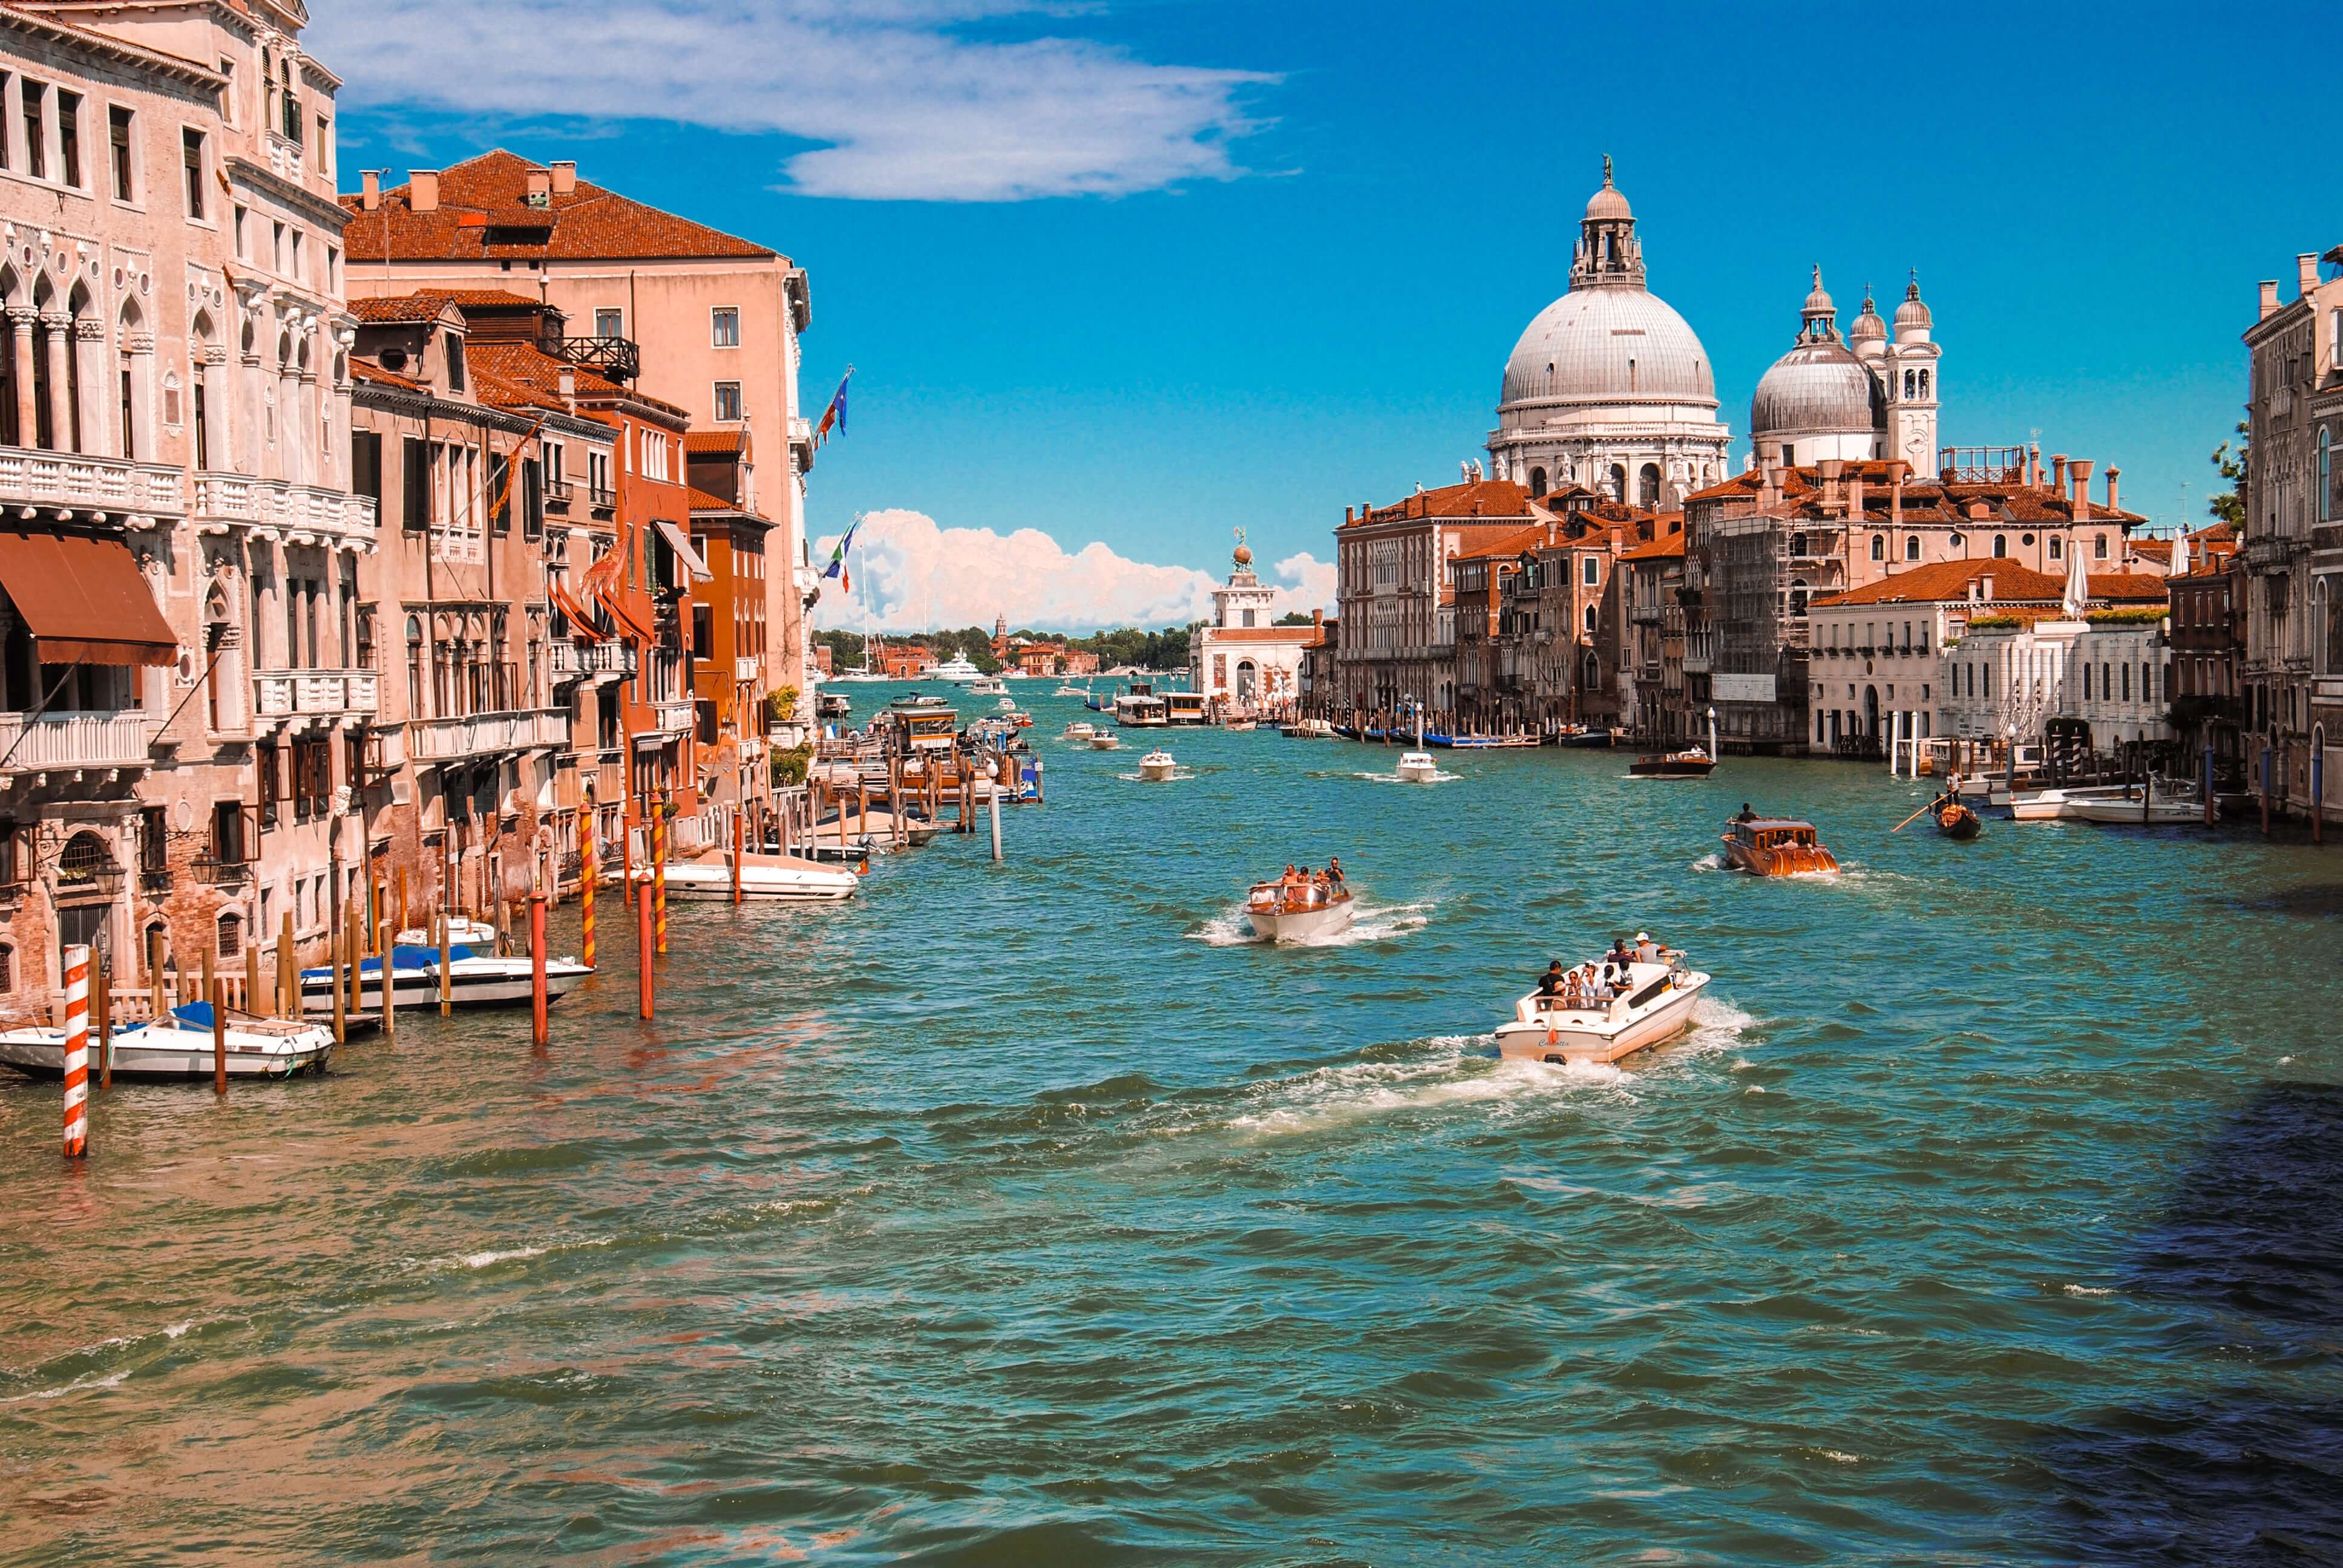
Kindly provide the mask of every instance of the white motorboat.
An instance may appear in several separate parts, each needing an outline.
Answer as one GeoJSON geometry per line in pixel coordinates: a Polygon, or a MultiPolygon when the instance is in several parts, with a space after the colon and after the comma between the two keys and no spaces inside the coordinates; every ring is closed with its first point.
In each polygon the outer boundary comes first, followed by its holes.
{"type": "Polygon", "coordinates": [[[1312,941],[1342,932],[1352,924],[1354,899],[1347,887],[1330,890],[1315,883],[1293,888],[1274,880],[1255,885],[1250,891],[1245,914],[1256,936],[1272,943],[1312,941]]]}
{"type": "Polygon", "coordinates": [[[1398,778],[1403,782],[1430,784],[1436,781],[1439,772],[1436,761],[1427,751],[1409,751],[1403,755],[1397,768],[1398,778]]]}
{"type": "Polygon", "coordinates": [[[1096,732],[1091,725],[1085,721],[1078,720],[1069,723],[1061,734],[1061,739],[1081,741],[1089,741],[1096,732]]]}
{"type": "Polygon", "coordinates": [[[1091,694],[1088,687],[1077,688],[1067,680],[1051,694],[1057,697],[1080,698],[1088,699],[1091,694]]]}
{"type": "MultiPolygon", "coordinates": [[[[498,935],[491,924],[463,916],[452,917],[448,924],[448,940],[452,945],[461,945],[494,950],[498,935]]],[[[397,932],[394,940],[396,944],[436,948],[438,940],[438,931],[429,927],[416,927],[397,932]]],[[[608,868],[615,876],[616,867],[608,868]]]]}
{"type": "Polygon", "coordinates": [[[2070,808],[2087,799],[2102,797],[2120,797],[2123,792],[2120,786],[2053,788],[2011,795],[2006,801],[2016,821],[2031,821],[2066,819],[2076,816],[2070,808]]]}
{"type": "Polygon", "coordinates": [[[1090,738],[1090,744],[1094,749],[1103,750],[1111,750],[1119,749],[1120,744],[1119,738],[1110,730],[1100,729],[1094,730],[1090,738]]]}
{"type": "MultiPolygon", "coordinates": [[[[215,1072],[213,1016],[209,1003],[189,1002],[172,1010],[157,1022],[124,1024],[110,1030],[114,1077],[133,1080],[211,1080],[215,1072]]],[[[326,1068],[335,1045],[329,1026],[257,1018],[230,1010],[225,1042],[228,1076],[280,1078],[326,1068]]],[[[62,1079],[65,1035],[59,1028],[32,1027],[0,1032],[0,1063],[31,1077],[62,1079]]],[[[97,1034],[93,1026],[89,1038],[90,1072],[95,1079],[100,1071],[97,1034]]]]}
{"type": "Polygon", "coordinates": [[[1016,701],[1013,696],[1004,694],[1000,696],[996,706],[998,709],[1005,711],[1013,711],[1016,708],[1016,701]]]}
{"type": "Polygon", "coordinates": [[[2069,818],[2107,826],[2183,826],[2202,824],[2206,819],[2206,808],[2202,796],[2148,792],[2145,799],[2137,791],[2127,797],[2121,790],[2112,794],[2095,794],[2089,799],[2069,801],[2065,811],[2069,818]]]}
{"type": "Polygon", "coordinates": [[[1285,739],[1325,739],[1334,737],[1334,729],[1331,721],[1322,719],[1300,719],[1284,725],[1281,732],[1285,739]]]}
{"type": "MultiPolygon", "coordinates": [[[[860,880],[853,871],[795,857],[751,853],[743,856],[740,872],[740,891],[743,900],[838,901],[855,896],[860,880]]],[[[669,862],[664,875],[669,896],[673,899],[727,901],[732,898],[732,871],[729,854],[689,862],[669,862]]]]}
{"type": "Polygon", "coordinates": [[[982,678],[982,671],[962,656],[956,655],[951,658],[938,665],[930,671],[927,672],[936,678],[956,684],[964,685],[982,678]]]}
{"type": "MultiPolygon", "coordinates": [[[[448,972],[451,1005],[487,1006],[527,1004],[532,995],[532,960],[528,956],[498,957],[477,953],[469,945],[450,945],[448,972]]],[[[439,984],[439,955],[437,946],[393,945],[390,966],[396,1004],[406,1007],[437,1001],[439,984]]],[[[304,1011],[316,1014],[329,1013],[333,1006],[334,970],[320,967],[302,970],[300,980],[304,1011]]],[[[558,1000],[595,971],[572,958],[548,958],[547,965],[548,1001],[558,1000]]],[[[380,1006],[383,959],[376,957],[360,960],[360,1006],[372,1009],[380,1006]]]]}
{"type": "Polygon", "coordinates": [[[997,677],[980,677],[969,685],[970,695],[1001,697],[1005,704],[1011,702],[1004,680],[997,677]]]}
{"type": "Polygon", "coordinates": [[[1176,766],[1174,757],[1167,750],[1157,749],[1145,755],[1140,762],[1140,775],[1143,781],[1167,781],[1173,777],[1176,766]]]}
{"type": "Polygon", "coordinates": [[[1663,953],[1663,961],[1628,963],[1624,982],[1612,987],[1617,994],[1603,1000],[1576,991],[1552,998],[1534,991],[1518,1001],[1514,1017],[1494,1031],[1503,1056],[1552,1063],[1607,1064],[1672,1038],[1689,1027],[1698,994],[1713,977],[1684,967],[1682,953],[1663,953]]]}

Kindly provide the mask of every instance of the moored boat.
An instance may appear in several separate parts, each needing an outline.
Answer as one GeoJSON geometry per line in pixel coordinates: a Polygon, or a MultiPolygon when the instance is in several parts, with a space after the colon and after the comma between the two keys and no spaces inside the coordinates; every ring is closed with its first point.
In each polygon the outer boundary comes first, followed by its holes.
{"type": "Polygon", "coordinates": [[[1281,734],[1287,739],[1322,739],[1335,737],[1336,728],[1328,720],[1322,719],[1300,719],[1282,726],[1281,734]]]}
{"type": "Polygon", "coordinates": [[[1819,843],[1815,828],[1805,820],[1751,817],[1732,819],[1722,836],[1730,866],[1760,876],[1789,876],[1838,871],[1839,866],[1832,853],[1819,843]]]}
{"type": "MultiPolygon", "coordinates": [[[[451,1006],[505,1006],[528,1003],[532,993],[532,960],[528,956],[498,957],[477,953],[468,945],[450,945],[447,970],[451,1006]]],[[[394,945],[390,958],[391,985],[397,1006],[412,1006],[437,1000],[439,987],[439,952],[436,946],[394,945]]],[[[328,1014],[334,1006],[335,970],[322,966],[301,970],[300,988],[304,1013],[328,1014]]],[[[548,1000],[557,1000],[595,972],[574,958],[547,959],[548,1000]]],[[[361,1006],[379,1003],[384,959],[373,956],[360,961],[359,991],[361,1006]]]]}
{"type": "Polygon", "coordinates": [[[2120,791],[2111,794],[2096,794],[2086,799],[2068,803],[2066,816],[2104,826],[2177,826],[2200,825],[2207,819],[2202,795],[2175,793],[2168,795],[2135,791],[2128,794],[2120,791]]]}
{"type": "Polygon", "coordinates": [[[1140,764],[1140,776],[1143,781],[1164,781],[1172,779],[1176,767],[1174,757],[1167,750],[1158,749],[1151,751],[1142,758],[1140,764]]]}
{"type": "Polygon", "coordinates": [[[1430,784],[1437,780],[1439,773],[1438,763],[1427,751],[1407,751],[1400,760],[1397,769],[1398,778],[1403,782],[1430,784]]]}
{"type": "Polygon", "coordinates": [[[1249,891],[1246,916],[1257,938],[1274,943],[1311,941],[1346,930],[1352,922],[1353,896],[1346,887],[1329,887],[1322,883],[1288,884],[1279,879],[1255,885],[1249,891]]]}
{"type": "Polygon", "coordinates": [[[1689,1027],[1698,996],[1712,976],[1685,967],[1682,953],[1654,950],[1654,958],[1608,970],[1611,996],[1601,995],[1606,971],[1599,961],[1573,971],[1565,990],[1553,997],[1536,990],[1518,1000],[1514,1016],[1494,1031],[1503,1056],[1558,1064],[1607,1064],[1674,1037],[1689,1027]]]}
{"type": "Polygon", "coordinates": [[[2066,819],[2079,815],[2073,808],[2088,799],[2103,797],[2119,797],[2123,791],[2119,786],[2053,788],[2011,795],[2006,802],[2014,820],[2027,821],[2066,819]]]}
{"type": "MultiPolygon", "coordinates": [[[[447,923],[447,939],[451,945],[461,945],[493,950],[499,938],[493,925],[459,914],[450,918],[447,923]]],[[[396,944],[436,948],[440,934],[435,928],[426,926],[406,929],[396,933],[393,940],[396,944]]],[[[618,869],[615,865],[604,868],[609,878],[615,878],[618,869]]]]}
{"type": "MultiPolygon", "coordinates": [[[[159,1081],[210,1080],[215,1074],[213,1013],[208,1002],[183,1003],[157,1021],[118,1025],[109,1031],[113,1077],[159,1081]]],[[[230,1010],[225,1037],[226,1070],[230,1078],[286,1077],[307,1070],[324,1070],[334,1049],[333,1030],[327,1026],[254,1017],[230,1010]]],[[[28,1027],[0,1032],[0,1063],[33,1078],[62,1078],[65,1032],[55,1028],[28,1027]]],[[[93,1080],[99,1070],[97,1030],[89,1033],[90,1068],[93,1080]]]]}
{"type": "MultiPolygon", "coordinates": [[[[854,897],[860,881],[854,872],[789,856],[749,853],[741,857],[740,892],[743,900],[832,901],[854,897]]],[[[732,895],[732,869],[728,854],[697,861],[668,863],[664,876],[669,898],[684,900],[729,900],[732,895]]]]}
{"type": "Polygon", "coordinates": [[[1704,750],[1696,746],[1684,750],[1640,756],[1629,768],[1630,776],[1655,778],[1704,778],[1710,775],[1715,765],[1715,759],[1704,750]]]}

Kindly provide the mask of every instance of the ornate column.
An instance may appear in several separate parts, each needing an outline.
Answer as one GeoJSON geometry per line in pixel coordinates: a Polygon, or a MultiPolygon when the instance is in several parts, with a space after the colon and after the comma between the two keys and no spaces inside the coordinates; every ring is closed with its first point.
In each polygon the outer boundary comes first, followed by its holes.
{"type": "Polygon", "coordinates": [[[72,426],[71,383],[68,361],[73,325],[71,317],[60,312],[43,315],[40,324],[45,330],[45,346],[47,359],[47,398],[53,448],[60,453],[72,450],[72,426]]]}
{"type": "Polygon", "coordinates": [[[137,452],[121,454],[149,461],[156,460],[159,422],[153,406],[156,383],[154,366],[156,339],[153,334],[141,332],[128,336],[122,346],[129,357],[131,403],[130,423],[136,441],[142,444],[137,452]]]}
{"type": "Polygon", "coordinates": [[[83,450],[91,454],[118,456],[119,431],[111,430],[111,422],[106,417],[105,327],[103,320],[92,315],[75,319],[73,350],[78,365],[78,383],[83,450]]]}
{"type": "MultiPolygon", "coordinates": [[[[233,442],[241,434],[242,418],[229,419],[229,409],[232,404],[227,351],[224,345],[211,342],[203,346],[194,371],[204,397],[203,410],[204,447],[200,466],[217,472],[233,467],[228,456],[236,450],[233,442]]],[[[192,430],[196,417],[192,403],[188,414],[192,430]]],[[[189,447],[191,460],[197,457],[192,435],[189,447]]]]}
{"type": "Polygon", "coordinates": [[[38,313],[28,307],[15,307],[5,311],[13,338],[15,392],[19,445],[27,448],[36,446],[37,426],[34,367],[35,348],[34,331],[38,313]]]}

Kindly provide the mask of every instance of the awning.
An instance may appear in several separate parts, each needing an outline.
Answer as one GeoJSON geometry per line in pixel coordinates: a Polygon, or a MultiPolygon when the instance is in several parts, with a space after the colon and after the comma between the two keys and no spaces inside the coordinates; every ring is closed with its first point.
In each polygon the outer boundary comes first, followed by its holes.
{"type": "Polygon", "coordinates": [[[180,649],[127,546],[119,541],[69,535],[0,532],[0,580],[35,641],[38,658],[45,663],[167,666],[176,663],[180,649]]]}
{"type": "Polygon", "coordinates": [[[687,532],[671,521],[654,518],[654,525],[687,568],[692,578],[699,581],[711,581],[713,574],[693,546],[687,532]]]}

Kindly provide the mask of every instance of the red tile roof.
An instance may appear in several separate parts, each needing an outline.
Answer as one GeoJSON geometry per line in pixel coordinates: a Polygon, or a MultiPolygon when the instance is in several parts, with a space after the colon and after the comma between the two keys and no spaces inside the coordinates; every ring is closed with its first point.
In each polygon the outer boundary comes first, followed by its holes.
{"type": "Polygon", "coordinates": [[[1684,558],[1686,550],[1686,538],[1679,531],[1657,539],[1635,545],[1621,551],[1618,558],[1622,560],[1639,560],[1684,558]]]}
{"type": "MultiPolygon", "coordinates": [[[[1990,558],[1932,562],[1912,568],[1845,593],[1815,600],[1815,608],[1961,600],[1970,597],[1970,585],[1990,577],[1994,582],[1988,598],[1995,602],[2059,602],[2066,588],[2064,576],[2037,571],[2009,559],[1990,558]]],[[[2094,599],[2126,602],[2163,600],[2167,596],[2166,578],[2151,574],[2088,573],[2089,596],[2094,599]]]]}
{"type": "Polygon", "coordinates": [[[425,390],[424,384],[417,380],[385,369],[373,362],[354,356],[349,362],[351,375],[355,379],[385,385],[408,390],[425,390]]]}
{"type": "Polygon", "coordinates": [[[1408,497],[1395,506],[1371,508],[1364,518],[1354,518],[1352,525],[1415,518],[1487,518],[1493,524],[1502,520],[1528,518],[1531,499],[1525,487],[1506,480],[1485,480],[1424,490],[1408,497]]]}
{"type": "Polygon", "coordinates": [[[732,429],[692,430],[684,437],[684,444],[687,457],[733,456],[747,449],[748,431],[744,428],[732,429]]]}
{"type": "Polygon", "coordinates": [[[439,176],[439,206],[429,213],[413,211],[411,184],[382,192],[379,210],[368,213],[357,195],[340,198],[352,217],[343,242],[350,259],[423,261],[540,257],[551,259],[774,258],[779,253],[581,180],[570,195],[550,196],[545,207],[531,206],[526,200],[528,176],[540,166],[501,148],[446,169],[439,176]]]}

